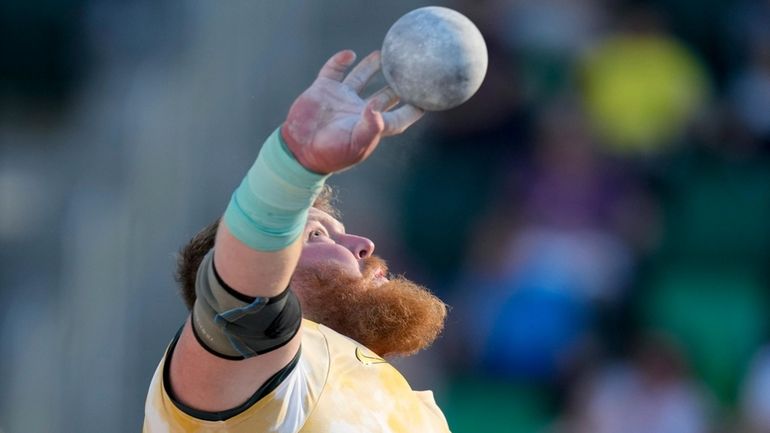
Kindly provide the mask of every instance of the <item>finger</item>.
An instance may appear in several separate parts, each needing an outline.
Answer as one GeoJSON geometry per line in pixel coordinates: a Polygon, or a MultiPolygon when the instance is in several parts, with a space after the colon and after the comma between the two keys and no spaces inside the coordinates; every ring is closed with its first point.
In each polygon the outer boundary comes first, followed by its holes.
{"type": "Polygon", "coordinates": [[[343,81],[343,84],[347,85],[358,93],[360,93],[369,81],[377,72],[380,68],[380,55],[379,51],[374,51],[355,66],[343,81]]]}
{"type": "Polygon", "coordinates": [[[317,76],[321,78],[326,78],[337,81],[341,81],[344,77],[347,70],[354,61],[356,57],[355,53],[350,50],[343,50],[333,55],[324,65],[317,76]]]}
{"type": "Polygon", "coordinates": [[[354,127],[351,139],[354,147],[361,150],[363,159],[367,156],[376,148],[383,130],[385,126],[382,113],[374,110],[371,103],[365,107],[359,120],[354,127]]]}
{"type": "Polygon", "coordinates": [[[372,103],[375,110],[382,112],[387,111],[397,105],[400,99],[393,89],[388,86],[385,86],[367,99],[367,103],[372,103]]]}
{"type": "Polygon", "coordinates": [[[401,133],[423,116],[425,112],[421,109],[412,105],[407,104],[393,111],[382,113],[384,124],[383,136],[389,136],[399,134],[401,133]]]}

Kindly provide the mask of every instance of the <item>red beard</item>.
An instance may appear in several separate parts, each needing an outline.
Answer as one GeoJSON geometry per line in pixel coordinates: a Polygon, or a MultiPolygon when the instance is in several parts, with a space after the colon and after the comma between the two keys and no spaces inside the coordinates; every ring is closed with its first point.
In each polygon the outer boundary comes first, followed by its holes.
{"type": "Polygon", "coordinates": [[[350,277],[332,266],[310,269],[297,269],[292,280],[292,286],[300,300],[304,317],[329,327],[355,340],[381,356],[396,355],[409,355],[429,346],[442,331],[448,307],[425,288],[400,276],[379,285],[374,277],[378,271],[388,272],[385,263],[379,257],[371,257],[364,260],[363,278],[350,277]]]}

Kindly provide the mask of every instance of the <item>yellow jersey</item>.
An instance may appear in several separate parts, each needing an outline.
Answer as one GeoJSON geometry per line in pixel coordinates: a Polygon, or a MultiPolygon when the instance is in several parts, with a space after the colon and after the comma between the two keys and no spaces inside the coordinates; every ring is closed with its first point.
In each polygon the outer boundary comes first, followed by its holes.
{"type": "Polygon", "coordinates": [[[189,414],[170,398],[164,378],[164,366],[168,357],[168,352],[161,361],[152,379],[145,406],[144,433],[176,432],[293,433],[404,433],[408,432],[435,433],[449,432],[445,417],[436,404],[431,391],[414,391],[395,368],[359,343],[327,327],[307,320],[303,320],[302,347],[294,367],[274,389],[243,411],[223,421],[208,421],[189,414]]]}

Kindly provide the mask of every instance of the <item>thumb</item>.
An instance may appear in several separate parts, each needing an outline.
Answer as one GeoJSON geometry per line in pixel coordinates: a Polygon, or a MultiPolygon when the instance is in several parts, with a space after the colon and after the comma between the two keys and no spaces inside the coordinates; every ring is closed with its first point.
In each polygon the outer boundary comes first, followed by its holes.
{"type": "Polygon", "coordinates": [[[372,101],[365,106],[360,118],[353,128],[351,139],[351,143],[355,149],[359,150],[366,158],[376,147],[379,142],[382,133],[385,127],[384,120],[382,114],[374,109],[372,101]]]}

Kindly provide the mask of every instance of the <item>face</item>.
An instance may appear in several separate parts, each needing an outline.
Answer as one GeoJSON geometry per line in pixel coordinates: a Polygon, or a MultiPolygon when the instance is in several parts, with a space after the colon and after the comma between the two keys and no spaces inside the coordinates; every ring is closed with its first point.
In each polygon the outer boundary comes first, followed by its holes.
{"type": "Polygon", "coordinates": [[[342,224],[325,212],[311,208],[304,234],[303,250],[296,270],[292,279],[292,286],[302,305],[303,315],[309,319],[325,325],[361,343],[382,356],[411,354],[431,344],[443,328],[446,311],[446,305],[426,289],[400,276],[389,276],[385,262],[373,255],[374,243],[365,237],[348,234],[342,224]]]}
{"type": "Polygon", "coordinates": [[[304,244],[298,267],[302,269],[316,269],[326,267],[332,267],[351,277],[358,278],[364,278],[364,274],[374,285],[380,285],[388,281],[385,268],[381,267],[372,269],[370,264],[375,247],[374,243],[369,239],[364,237],[347,233],[344,225],[327,213],[312,207],[309,212],[308,219],[304,233],[304,244]]]}

